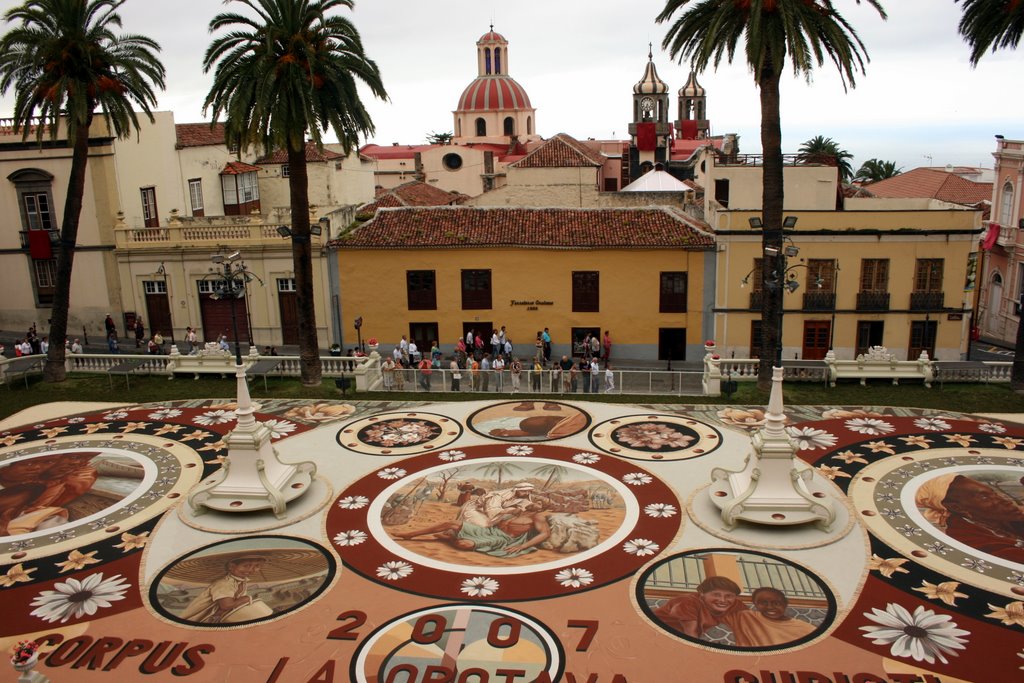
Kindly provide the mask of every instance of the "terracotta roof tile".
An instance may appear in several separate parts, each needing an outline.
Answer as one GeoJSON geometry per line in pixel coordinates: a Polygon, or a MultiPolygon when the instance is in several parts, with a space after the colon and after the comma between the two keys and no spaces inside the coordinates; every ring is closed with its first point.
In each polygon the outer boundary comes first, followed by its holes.
{"type": "Polygon", "coordinates": [[[216,123],[212,128],[210,123],[188,123],[175,125],[177,148],[205,146],[225,146],[225,123],[216,123]]]}
{"type": "Polygon", "coordinates": [[[509,165],[518,168],[591,167],[603,165],[604,160],[603,156],[589,148],[567,134],[559,133],[517,161],[509,165]]]}
{"type": "Polygon", "coordinates": [[[391,189],[381,191],[373,201],[359,207],[355,214],[361,217],[374,214],[380,208],[389,208],[411,206],[439,206],[456,204],[462,201],[459,195],[454,194],[420,181],[410,181],[391,189]]]}
{"type": "MultiPolygon", "coordinates": [[[[305,151],[307,162],[324,162],[332,160],[345,158],[345,155],[326,149],[321,150],[316,147],[315,143],[311,142],[307,142],[305,151]]],[[[287,150],[280,149],[270,154],[262,157],[256,160],[255,164],[283,164],[288,163],[288,155],[287,150]]]]}
{"type": "Polygon", "coordinates": [[[410,249],[514,247],[556,249],[589,249],[600,248],[623,249],[671,248],[686,250],[711,250],[715,241],[706,224],[667,207],[588,209],[538,208],[488,208],[445,206],[424,208],[382,208],[374,218],[329,244],[332,248],[387,249],[410,249]]]}
{"type": "Polygon", "coordinates": [[[252,172],[259,172],[259,168],[243,162],[237,161],[233,161],[227,163],[220,173],[220,175],[234,175],[252,172]]]}
{"type": "Polygon", "coordinates": [[[985,200],[991,200],[993,183],[980,183],[971,181],[953,173],[938,169],[922,167],[911,170],[888,179],[869,184],[864,186],[873,196],[885,198],[932,198],[953,203],[970,205],[985,200]]]}

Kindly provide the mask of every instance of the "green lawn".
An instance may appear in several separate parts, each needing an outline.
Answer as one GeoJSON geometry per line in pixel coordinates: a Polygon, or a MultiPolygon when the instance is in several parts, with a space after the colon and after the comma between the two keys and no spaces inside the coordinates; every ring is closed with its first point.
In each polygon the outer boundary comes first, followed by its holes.
{"type": "MultiPolygon", "coordinates": [[[[818,383],[789,382],[785,386],[785,399],[788,404],[860,406],[902,406],[966,412],[1024,412],[1024,397],[1012,391],[1007,384],[935,384],[931,390],[918,385],[893,386],[887,382],[882,381],[863,387],[854,382],[831,388],[818,383]]],[[[28,389],[20,379],[0,388],[0,419],[35,404],[59,401],[150,402],[197,398],[234,398],[235,380],[203,377],[197,380],[182,378],[170,380],[162,376],[132,377],[130,390],[125,388],[124,378],[114,378],[113,389],[107,375],[75,375],[62,383],[49,385],[39,377],[30,377],[28,389]]],[[[767,392],[759,392],[753,383],[740,383],[738,392],[730,398],[587,394],[564,396],[573,400],[617,403],[660,403],[766,405],[768,398],[767,392]]],[[[253,398],[343,400],[342,393],[335,387],[333,379],[327,379],[318,387],[303,387],[297,378],[269,378],[266,392],[260,379],[255,379],[249,384],[253,398]]],[[[349,400],[442,401],[480,400],[484,395],[473,393],[374,392],[354,393],[350,390],[344,398],[349,400]]],[[[485,396],[492,399],[510,395],[491,392],[485,396]]]]}

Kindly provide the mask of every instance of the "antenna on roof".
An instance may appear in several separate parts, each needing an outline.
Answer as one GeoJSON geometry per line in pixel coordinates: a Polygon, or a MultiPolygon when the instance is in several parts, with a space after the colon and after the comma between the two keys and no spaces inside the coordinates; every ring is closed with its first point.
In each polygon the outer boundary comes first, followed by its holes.
{"type": "Polygon", "coordinates": [[[926,158],[929,162],[929,167],[931,167],[932,166],[933,158],[931,155],[923,155],[923,158],[926,158]]]}

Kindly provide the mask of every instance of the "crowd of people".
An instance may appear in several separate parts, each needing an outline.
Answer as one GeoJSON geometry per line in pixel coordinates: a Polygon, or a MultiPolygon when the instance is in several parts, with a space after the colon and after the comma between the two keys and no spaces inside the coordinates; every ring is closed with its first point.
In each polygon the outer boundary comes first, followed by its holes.
{"type": "Polygon", "coordinates": [[[485,332],[472,329],[454,343],[453,351],[446,354],[434,339],[428,352],[421,350],[415,341],[404,335],[390,354],[386,354],[381,366],[384,390],[405,390],[406,382],[412,380],[424,391],[433,391],[434,373],[441,371],[442,378],[450,382],[449,391],[504,392],[519,393],[526,382],[532,392],[573,393],[593,393],[615,391],[615,376],[610,360],[612,345],[610,331],[605,331],[603,339],[588,333],[583,341],[573,346],[574,354],[552,360],[552,343],[549,328],[537,332],[531,359],[516,353],[512,340],[504,325],[491,331],[488,341],[485,332]]]}

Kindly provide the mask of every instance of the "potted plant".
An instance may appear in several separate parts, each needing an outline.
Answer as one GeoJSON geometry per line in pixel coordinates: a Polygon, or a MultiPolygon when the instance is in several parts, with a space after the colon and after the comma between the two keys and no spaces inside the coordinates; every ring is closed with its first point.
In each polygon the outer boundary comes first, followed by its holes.
{"type": "Polygon", "coordinates": [[[31,670],[35,666],[38,661],[38,652],[39,644],[35,641],[20,641],[14,649],[10,660],[11,664],[15,670],[22,672],[31,670]]]}
{"type": "Polygon", "coordinates": [[[342,350],[340,344],[335,343],[330,346],[329,352],[331,356],[342,356],[342,350]]]}
{"type": "Polygon", "coordinates": [[[377,350],[379,346],[378,340],[374,337],[370,337],[367,341],[367,345],[371,352],[377,350]]]}

